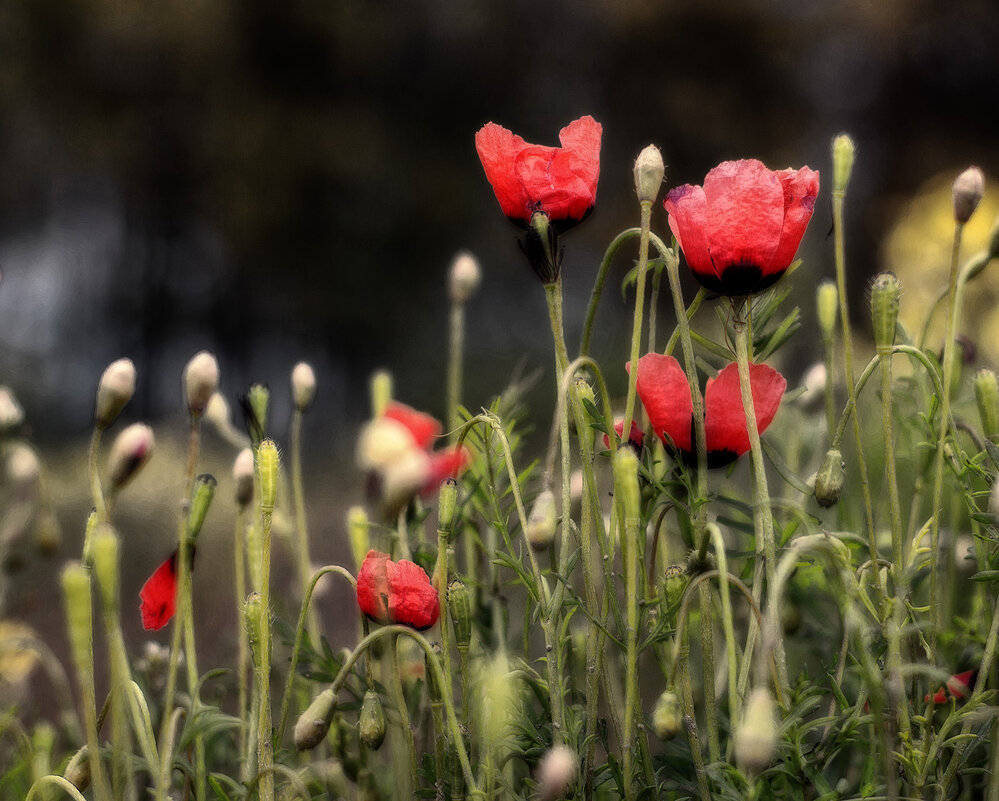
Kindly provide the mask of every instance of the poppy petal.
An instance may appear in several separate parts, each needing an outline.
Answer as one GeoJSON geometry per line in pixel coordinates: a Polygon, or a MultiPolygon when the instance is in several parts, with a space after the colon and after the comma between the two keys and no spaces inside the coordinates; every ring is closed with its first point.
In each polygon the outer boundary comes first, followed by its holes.
{"type": "MultiPolygon", "coordinates": [[[[748,451],[750,447],[737,364],[731,363],[719,372],[717,378],[708,380],[705,392],[705,426],[706,446],[710,456],[711,452],[727,452],[738,456],[748,451]]],[[[762,434],[772,421],[779,407],[787,382],[781,374],[769,366],[750,364],[750,379],[758,432],[762,434]]]]}
{"type": "Polygon", "coordinates": [[[782,186],[784,197],[784,220],[778,246],[771,259],[770,272],[785,272],[793,259],[812,215],[815,201],[819,190],[819,173],[807,167],[797,170],[789,169],[776,172],[782,186]]]}
{"type": "Polygon", "coordinates": [[[440,610],[438,595],[425,571],[413,562],[406,560],[392,562],[387,554],[371,550],[366,556],[357,577],[357,595],[359,607],[363,613],[377,622],[385,624],[394,623],[409,625],[421,630],[431,627],[438,619],[440,610]]]}
{"type": "Polygon", "coordinates": [[[759,269],[762,276],[770,268],[773,255],[779,242],[784,220],[784,195],[782,185],[777,176],[758,160],[725,161],[711,170],[706,176],[703,187],[709,214],[709,245],[712,260],[719,275],[723,278],[730,267],[759,269]]]}
{"type": "MultiPolygon", "coordinates": [[[[636,451],[640,451],[643,445],[644,439],[644,433],[635,420],[632,420],[629,437],[627,441],[636,451]]],[[[615,423],[614,428],[619,440],[623,440],[624,422],[625,421],[621,420],[615,423]]],[[[610,437],[606,434],[603,437],[604,447],[609,449],[611,446],[610,437]]]]}
{"type": "Polygon", "coordinates": [[[176,607],[177,587],[177,573],[176,569],[177,551],[175,550],[152,574],[144,584],[139,593],[141,601],[140,608],[144,630],[158,630],[164,627],[174,615],[176,607]]]}
{"type": "Polygon", "coordinates": [[[512,168],[517,156],[527,145],[524,139],[505,128],[494,123],[490,122],[477,132],[475,138],[476,149],[488,180],[504,214],[509,218],[524,221],[529,218],[530,202],[523,183],[512,168]]]}
{"type": "Polygon", "coordinates": [[[448,478],[455,478],[468,463],[469,453],[463,448],[454,447],[430,454],[430,462],[429,475],[420,494],[427,495],[438,491],[442,482],[448,478]]]}
{"type": "Polygon", "coordinates": [[[704,190],[700,187],[687,184],[675,188],[669,191],[664,201],[664,205],[668,213],[669,226],[679,245],[691,270],[700,281],[703,276],[709,282],[720,278],[712,261],[709,246],[707,206],[704,190]]]}
{"type": "Polygon", "coordinates": [[[674,446],[682,451],[691,451],[691,430],[693,407],[689,386],[685,373],[674,357],[650,352],[639,359],[636,387],[654,431],[668,445],[667,435],[674,446]]]}
{"type": "Polygon", "coordinates": [[[392,401],[387,406],[383,414],[385,418],[396,420],[404,425],[412,435],[415,443],[420,449],[428,449],[432,444],[434,439],[440,435],[442,428],[441,423],[430,415],[419,411],[399,402],[392,401]]]}
{"type": "Polygon", "coordinates": [[[389,623],[389,586],[387,570],[389,555],[373,550],[369,550],[362,564],[357,576],[357,597],[359,606],[362,612],[370,618],[380,623],[389,623]]]}

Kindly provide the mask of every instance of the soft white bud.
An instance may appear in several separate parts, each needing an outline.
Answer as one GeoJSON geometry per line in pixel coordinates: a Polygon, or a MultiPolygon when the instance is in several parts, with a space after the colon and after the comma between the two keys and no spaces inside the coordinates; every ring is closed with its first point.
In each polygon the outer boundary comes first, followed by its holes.
{"type": "Polygon", "coordinates": [[[32,448],[22,443],[16,443],[10,447],[6,459],[6,474],[13,487],[14,495],[24,498],[31,494],[40,477],[41,469],[37,455],[32,448]]]}
{"type": "Polygon", "coordinates": [[[535,500],[527,521],[527,528],[525,535],[532,548],[537,551],[544,550],[551,546],[556,534],[558,523],[558,516],[554,494],[549,488],[541,492],[535,500]]]}
{"type": "Polygon", "coordinates": [[[303,361],[294,366],[291,376],[291,380],[293,400],[298,411],[303,412],[307,410],[315,397],[316,387],[316,378],[313,368],[307,363],[303,361]]]}
{"type": "Polygon", "coordinates": [[[24,411],[11,390],[5,386],[0,386],[0,434],[10,430],[21,424],[24,418],[24,411]]]}
{"type": "Polygon", "coordinates": [[[431,474],[431,463],[428,454],[417,448],[411,448],[398,458],[384,467],[381,473],[382,480],[381,489],[383,503],[391,509],[406,502],[423,489],[431,474]]]}
{"type": "Polygon", "coordinates": [[[768,690],[764,688],[757,688],[752,691],[746,704],[743,720],[736,729],[733,736],[736,761],[742,770],[751,774],[757,773],[768,767],[775,756],[778,742],[778,731],[775,704],[768,690]]]}
{"type": "Polygon", "coordinates": [[[204,413],[204,419],[220,431],[225,430],[231,425],[231,415],[229,403],[222,394],[216,391],[212,395],[207,404],[204,413]]]}
{"type": "Polygon", "coordinates": [[[563,744],[554,746],[545,753],[538,768],[538,783],[539,797],[544,801],[553,801],[566,795],[578,775],[579,764],[577,755],[571,748],[563,744]]]}
{"type": "Polygon", "coordinates": [[[199,417],[204,413],[212,396],[216,392],[219,381],[219,367],[215,356],[206,351],[200,351],[187,363],[184,373],[184,386],[187,405],[192,416],[199,417]]]}
{"type": "Polygon", "coordinates": [[[233,478],[235,486],[235,496],[238,506],[243,507],[247,506],[253,498],[255,469],[254,456],[251,448],[244,448],[236,457],[233,467],[233,478]]]}
{"type": "Polygon", "coordinates": [[[134,394],[136,381],[136,369],[133,362],[127,358],[122,358],[111,363],[104,371],[98,385],[95,408],[95,425],[102,430],[112,425],[134,394]]]}
{"type": "Polygon", "coordinates": [[[155,446],[155,439],[151,428],[146,424],[135,423],[122,430],[113,443],[108,460],[108,472],[112,491],[120,490],[134,477],[151,456],[155,446]]]}
{"type": "Polygon", "coordinates": [[[642,150],[634,164],[634,178],[637,196],[640,201],[651,203],[655,201],[659,193],[665,174],[665,167],[661,153],[656,146],[651,144],[642,150]]]}
{"type": "Polygon", "coordinates": [[[984,174],[980,168],[972,166],[961,173],[955,180],[952,186],[952,195],[955,220],[959,223],[963,224],[968,222],[976,209],[984,193],[984,174]]]}
{"type": "Polygon", "coordinates": [[[363,470],[383,469],[416,447],[410,430],[400,422],[391,418],[378,417],[364,425],[359,436],[356,454],[357,465],[363,470]]]}
{"type": "Polygon", "coordinates": [[[481,270],[478,260],[470,253],[463,251],[456,255],[451,265],[449,277],[449,294],[452,301],[456,303],[465,303],[478,287],[481,281],[481,270]]]}
{"type": "Polygon", "coordinates": [[[801,405],[807,408],[819,403],[824,396],[827,377],[826,367],[822,362],[818,362],[809,369],[804,376],[802,383],[805,390],[799,398],[801,405]]]}

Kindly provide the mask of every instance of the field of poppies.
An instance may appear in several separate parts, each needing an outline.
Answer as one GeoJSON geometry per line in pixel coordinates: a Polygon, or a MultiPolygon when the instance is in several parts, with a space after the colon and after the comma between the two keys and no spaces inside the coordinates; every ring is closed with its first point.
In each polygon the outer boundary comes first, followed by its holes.
{"type": "MultiPolygon", "coordinates": [[[[565,342],[562,278],[566,249],[597,203],[602,125],[586,115],[559,131],[560,147],[533,145],[493,122],[474,135],[484,173],[547,300],[557,393],[545,452],[526,452],[524,386],[516,382],[481,410],[463,406],[464,308],[480,283],[480,265],[468,252],[457,255],[450,272],[450,342],[443,422],[404,403],[407,391],[382,372],[371,379],[371,418],[357,435],[356,462],[369,487],[367,506],[352,508],[340,528],[353,562],[316,567],[310,558],[309,481],[301,466],[301,432],[317,388],[313,369],[301,362],[290,373],[294,410],[289,443],[269,439],[267,389],[255,385],[245,398],[249,442],[223,480],[199,472],[202,424],[218,418],[219,363],[208,351],[193,356],[182,375],[190,423],[187,456],[175,469],[185,477],[186,501],[176,516],[176,548],[144,582],[138,607],[120,594],[123,540],[116,528],[128,485],[155,452],[154,432],[141,423],[113,429],[136,389],[137,367],[127,357],[110,364],[97,383],[88,475],[93,505],[81,554],[62,568],[60,590],[67,646],[47,644],[0,617],[0,684],[39,664],[64,700],[57,719],[22,718],[16,704],[0,709],[0,797],[36,799],[478,799],[999,799],[995,703],[999,562],[999,376],[990,369],[964,370],[962,300],[999,252],[999,227],[983,252],[966,253],[961,238],[984,193],[984,175],[974,166],[954,178],[950,282],[937,288],[918,329],[898,322],[904,287],[888,272],[869,286],[869,327],[849,307],[843,214],[856,148],[845,133],[832,140],[831,170],[771,169],[755,159],[721,162],[698,185],[669,186],[659,149],[650,145],[634,161],[637,224],[607,245],[576,348],[565,342]],[[202,664],[197,645],[220,634],[200,626],[191,586],[214,577],[195,570],[198,535],[218,491],[235,497],[232,604],[239,610],[238,646],[224,664],[202,664]],[[629,352],[601,365],[590,355],[596,313],[611,275],[635,306],[629,352]],[[833,223],[811,309],[790,305],[799,248],[819,199],[832,204],[833,223]],[[352,639],[334,638],[311,604],[318,585],[348,582],[357,607],[341,610],[352,639]],[[283,598],[270,579],[276,518],[289,519],[299,593],[283,598]],[[820,350],[798,388],[777,368],[802,325],[813,327],[820,350]],[[169,629],[168,649],[126,641],[121,621],[139,615],[145,630],[169,629]],[[680,270],[689,269],[700,288],[685,298],[680,270]],[[626,377],[627,391],[618,398],[607,386],[626,377]]],[[[9,508],[23,509],[24,527],[42,530],[50,502],[43,464],[21,428],[24,412],[7,391],[0,395],[0,432],[9,508]]]]}

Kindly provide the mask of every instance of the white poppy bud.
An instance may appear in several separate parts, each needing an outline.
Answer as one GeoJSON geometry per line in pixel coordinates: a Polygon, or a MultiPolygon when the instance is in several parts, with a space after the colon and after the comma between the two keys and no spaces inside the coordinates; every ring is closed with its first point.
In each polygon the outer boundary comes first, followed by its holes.
{"type": "Polygon", "coordinates": [[[233,476],[235,487],[235,496],[237,504],[240,508],[245,508],[253,498],[255,468],[253,451],[249,448],[244,448],[236,457],[233,467],[233,476]]]}
{"type": "Polygon", "coordinates": [[[980,168],[972,166],[961,173],[955,180],[952,186],[953,205],[955,220],[959,223],[963,224],[968,222],[976,209],[984,193],[984,174],[980,168]]]}
{"type": "Polygon", "coordinates": [[[313,368],[307,363],[303,361],[298,363],[293,369],[291,379],[293,400],[298,411],[303,412],[307,410],[315,397],[316,387],[316,379],[313,368]]]}
{"type": "Polygon", "coordinates": [[[27,498],[33,493],[41,474],[41,467],[35,451],[30,447],[22,443],[16,443],[11,446],[6,457],[6,471],[7,477],[12,484],[14,495],[20,498],[27,498]]]}
{"type": "Polygon", "coordinates": [[[481,269],[478,261],[472,254],[463,251],[456,255],[451,265],[449,277],[449,294],[452,301],[456,303],[465,303],[476,290],[481,282],[481,269]]]}
{"type": "Polygon", "coordinates": [[[7,386],[0,386],[0,434],[4,433],[14,428],[22,423],[24,418],[24,413],[22,408],[12,391],[7,386]]]}
{"type": "Polygon", "coordinates": [[[131,359],[123,358],[111,363],[102,374],[97,391],[95,410],[95,426],[102,430],[112,425],[134,394],[136,381],[136,369],[131,359]]]}
{"type": "Polygon", "coordinates": [[[562,744],[554,746],[545,753],[538,768],[538,779],[539,797],[544,801],[554,801],[565,796],[570,789],[578,774],[579,765],[577,756],[573,750],[567,746],[562,744]]]}
{"type": "Polygon", "coordinates": [[[554,540],[558,524],[558,516],[554,494],[550,489],[546,489],[537,496],[528,518],[525,535],[532,548],[537,551],[542,551],[551,546],[554,540]]]}
{"type": "Polygon", "coordinates": [[[190,413],[194,417],[200,417],[205,411],[212,396],[216,392],[219,381],[219,367],[215,356],[206,351],[200,351],[187,363],[184,373],[184,384],[186,399],[190,413]]]}
{"type": "Polygon", "coordinates": [[[746,704],[743,720],[736,729],[733,736],[736,761],[745,772],[755,774],[769,766],[776,753],[778,737],[776,711],[774,701],[767,689],[757,688],[752,691],[746,704]]]}
{"type": "Polygon", "coordinates": [[[150,458],[155,446],[153,431],[148,425],[135,423],[122,430],[113,443],[108,460],[108,469],[111,491],[118,491],[131,480],[150,458]]]}
{"type": "Polygon", "coordinates": [[[363,425],[358,442],[356,456],[358,467],[363,470],[380,469],[385,468],[402,457],[409,451],[414,449],[413,435],[405,425],[391,418],[379,417],[363,425]]]}
{"type": "Polygon", "coordinates": [[[661,153],[656,146],[651,144],[642,150],[634,164],[634,178],[637,196],[640,201],[652,203],[658,196],[665,174],[665,167],[661,153]]]}

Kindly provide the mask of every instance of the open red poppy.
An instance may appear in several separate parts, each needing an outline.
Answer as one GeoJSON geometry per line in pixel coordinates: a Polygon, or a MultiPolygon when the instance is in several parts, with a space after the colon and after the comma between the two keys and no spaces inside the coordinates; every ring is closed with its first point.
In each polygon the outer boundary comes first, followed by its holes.
{"type": "MultiPolygon", "coordinates": [[[[686,464],[695,465],[693,407],[688,381],[685,374],[675,357],[652,353],[642,357],[638,363],[637,390],[655,432],[686,464]]],[[[733,362],[721,370],[716,378],[708,378],[704,396],[707,461],[709,468],[720,467],[731,463],[750,448],[737,365],[733,362]]],[[[750,378],[758,431],[762,434],[777,413],[787,382],[780,373],[766,365],[750,364],[750,378]]]]}
{"type": "MultiPolygon", "coordinates": [[[[175,551],[154,571],[144,584],[139,593],[141,602],[140,608],[144,630],[159,630],[169,622],[175,613],[178,581],[177,566],[178,550],[175,551]]],[[[192,549],[190,561],[193,570],[194,551],[192,549]]]]}
{"type": "Polygon", "coordinates": [[[550,147],[528,144],[523,138],[492,122],[482,127],[475,136],[476,148],[486,175],[505,215],[517,225],[527,228],[534,213],[539,211],[546,214],[556,232],[563,232],[585,219],[594,207],[599,171],[599,154],[603,127],[590,116],[584,116],[563,128],[558,134],[562,147],[550,147]]]}
{"type": "Polygon", "coordinates": [[[403,425],[413,437],[415,444],[422,449],[429,449],[433,445],[433,440],[441,434],[442,428],[440,422],[428,414],[396,401],[389,401],[383,413],[384,418],[395,420],[403,425]]]}
{"type": "Polygon", "coordinates": [[[357,600],[362,612],[376,622],[386,624],[405,624],[421,631],[430,627],[438,620],[440,610],[438,595],[425,571],[413,562],[406,560],[392,561],[387,554],[370,549],[365,558],[357,575],[357,600]]]}
{"type": "Polygon", "coordinates": [[[746,295],[758,292],[774,284],[790,266],[811,216],[819,187],[819,173],[807,167],[772,172],[758,160],[725,161],[707,173],[703,186],[682,185],[671,190],[664,201],[669,224],[695,277],[706,288],[722,295],[746,295]]]}

